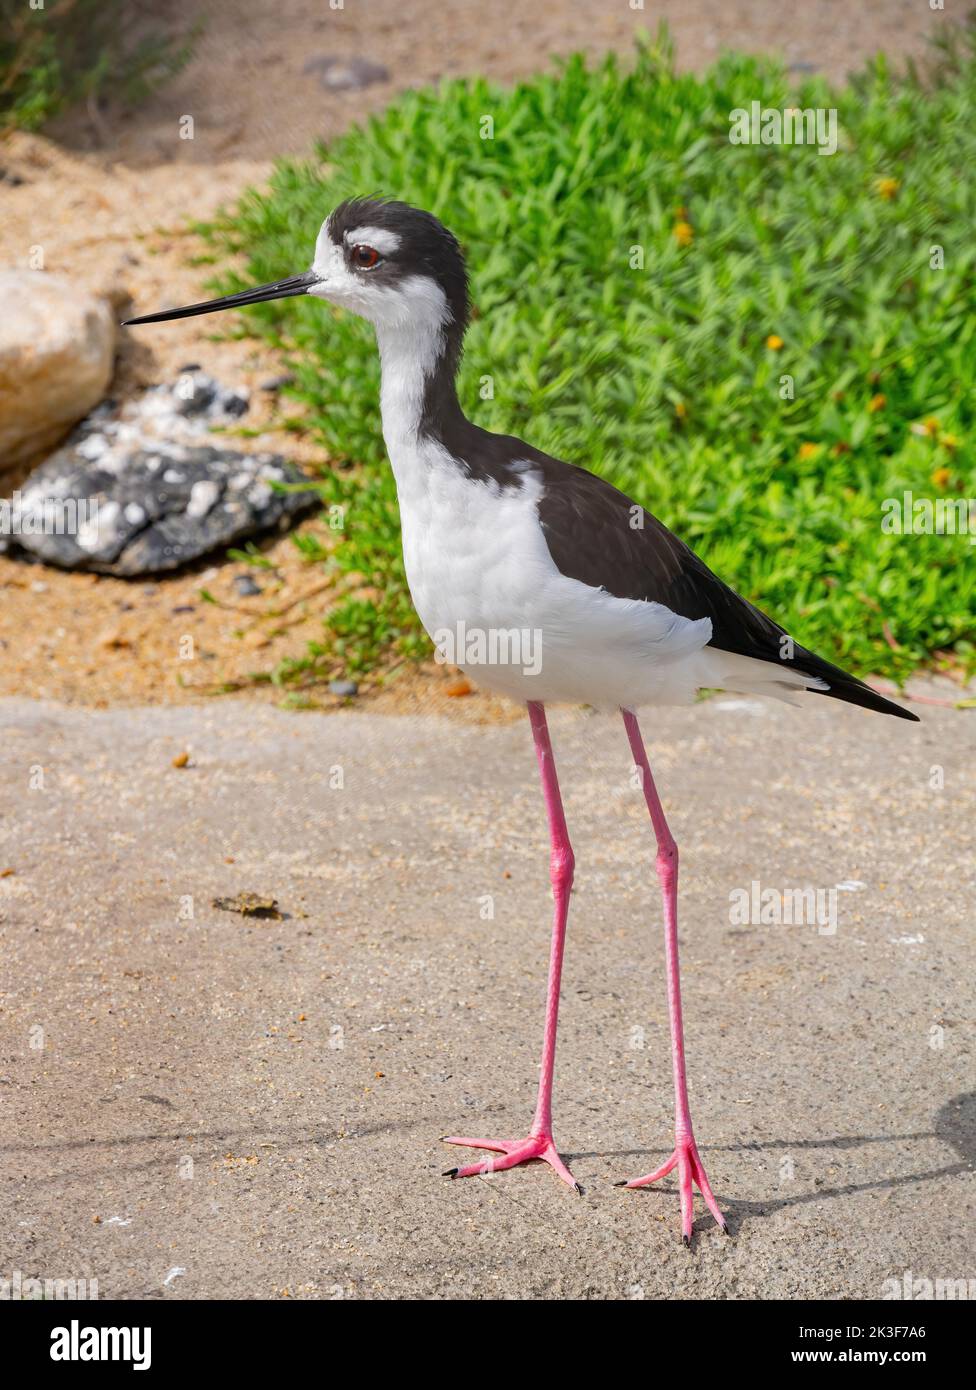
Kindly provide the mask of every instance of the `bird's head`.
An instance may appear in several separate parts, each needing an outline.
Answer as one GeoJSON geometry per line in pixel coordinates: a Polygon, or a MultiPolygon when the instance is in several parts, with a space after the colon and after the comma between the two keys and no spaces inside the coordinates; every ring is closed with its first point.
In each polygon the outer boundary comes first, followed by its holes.
{"type": "Polygon", "coordinates": [[[308,294],[348,309],[374,323],[378,329],[395,328],[463,332],[468,313],[467,279],[463,255],[455,237],[432,215],[401,202],[373,196],[348,200],[336,207],[321,225],[311,269],[279,281],[220,298],[129,320],[130,325],[192,316],[270,300],[308,294]]]}

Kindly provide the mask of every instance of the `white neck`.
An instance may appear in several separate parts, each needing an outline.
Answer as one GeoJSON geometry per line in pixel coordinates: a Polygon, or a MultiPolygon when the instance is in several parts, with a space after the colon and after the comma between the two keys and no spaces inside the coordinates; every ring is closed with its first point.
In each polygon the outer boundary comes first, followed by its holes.
{"type": "Polygon", "coordinates": [[[394,440],[415,437],[420,423],[425,387],[444,348],[444,337],[441,329],[425,325],[419,328],[415,325],[378,325],[376,331],[382,371],[381,406],[384,437],[389,448],[394,440]]]}
{"type": "Polygon", "coordinates": [[[426,386],[444,353],[444,333],[438,324],[378,324],[376,330],[381,363],[382,380],[380,399],[384,439],[398,486],[408,481],[406,474],[415,472],[420,465],[418,457],[418,439],[426,386]]]}
{"type": "Polygon", "coordinates": [[[381,407],[384,436],[395,472],[404,450],[415,454],[427,385],[438,370],[443,369],[447,329],[452,317],[444,292],[434,280],[427,276],[413,275],[375,301],[369,314],[375,326],[382,367],[381,407]]]}

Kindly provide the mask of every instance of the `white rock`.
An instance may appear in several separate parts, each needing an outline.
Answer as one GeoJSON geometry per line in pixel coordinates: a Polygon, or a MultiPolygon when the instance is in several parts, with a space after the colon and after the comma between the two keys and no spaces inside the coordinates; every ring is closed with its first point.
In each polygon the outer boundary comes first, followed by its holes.
{"type": "Polygon", "coordinates": [[[116,336],[113,314],[109,304],[84,292],[65,277],[36,271],[0,270],[0,472],[50,448],[102,399],[111,380],[116,336]]]}
{"type": "Polygon", "coordinates": [[[212,509],[220,494],[220,490],[216,482],[209,480],[201,480],[191,484],[189,500],[186,507],[186,515],[193,519],[200,519],[208,514],[212,509]]]}

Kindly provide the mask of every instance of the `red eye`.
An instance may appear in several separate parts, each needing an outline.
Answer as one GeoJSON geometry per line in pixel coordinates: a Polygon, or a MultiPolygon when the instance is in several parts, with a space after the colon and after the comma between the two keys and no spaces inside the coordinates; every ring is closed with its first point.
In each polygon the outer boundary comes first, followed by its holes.
{"type": "Polygon", "coordinates": [[[374,268],[380,260],[380,255],[375,249],[366,245],[357,245],[352,248],[352,258],[355,265],[361,268],[374,268]]]}

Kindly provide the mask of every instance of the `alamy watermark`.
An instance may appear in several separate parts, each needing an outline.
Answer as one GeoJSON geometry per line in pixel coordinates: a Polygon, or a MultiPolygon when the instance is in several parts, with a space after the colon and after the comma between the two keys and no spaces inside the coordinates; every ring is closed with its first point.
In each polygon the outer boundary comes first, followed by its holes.
{"type": "Polygon", "coordinates": [[[729,920],[732,925],[774,926],[787,925],[816,926],[819,935],[835,935],[837,930],[837,887],[826,888],[764,888],[758,880],[753,880],[748,888],[733,888],[729,894],[729,920]]]}
{"type": "Polygon", "coordinates": [[[98,532],[98,498],[51,497],[38,497],[32,492],[25,498],[19,490],[15,490],[10,498],[0,500],[0,536],[29,535],[67,535],[76,537],[84,532],[98,532]]]}
{"type": "Polygon", "coordinates": [[[905,491],[901,497],[885,498],[882,503],[881,533],[900,535],[956,535],[967,536],[970,545],[976,545],[976,498],[917,497],[910,491],[905,491]]]}
{"type": "Polygon", "coordinates": [[[944,1277],[934,1279],[916,1276],[911,1269],[907,1269],[900,1275],[883,1280],[881,1298],[887,1300],[936,1301],[976,1301],[976,1278],[954,1278],[944,1277]]]}
{"type": "Polygon", "coordinates": [[[821,156],[832,156],[838,148],[837,108],[764,108],[759,100],[753,100],[748,108],[735,108],[729,114],[730,127],[729,142],[738,145],[816,145],[821,156]]]}
{"type": "Polygon", "coordinates": [[[523,676],[537,676],[542,670],[542,633],[540,629],[516,628],[488,628],[470,627],[461,619],[454,628],[440,628],[432,634],[435,647],[435,660],[440,664],[449,664],[462,667],[477,666],[508,666],[521,668],[523,676]]]}
{"type": "Polygon", "coordinates": [[[152,1363],[151,1340],[151,1327],[105,1326],[82,1325],[78,1319],[72,1319],[68,1325],[55,1327],[51,1331],[50,1360],[55,1361],[92,1362],[131,1362],[133,1371],[149,1370],[152,1363]]]}
{"type": "Polygon", "coordinates": [[[81,1278],[41,1278],[23,1275],[22,1271],[14,1270],[9,1279],[0,1275],[0,1301],[98,1300],[98,1280],[81,1278]]]}

